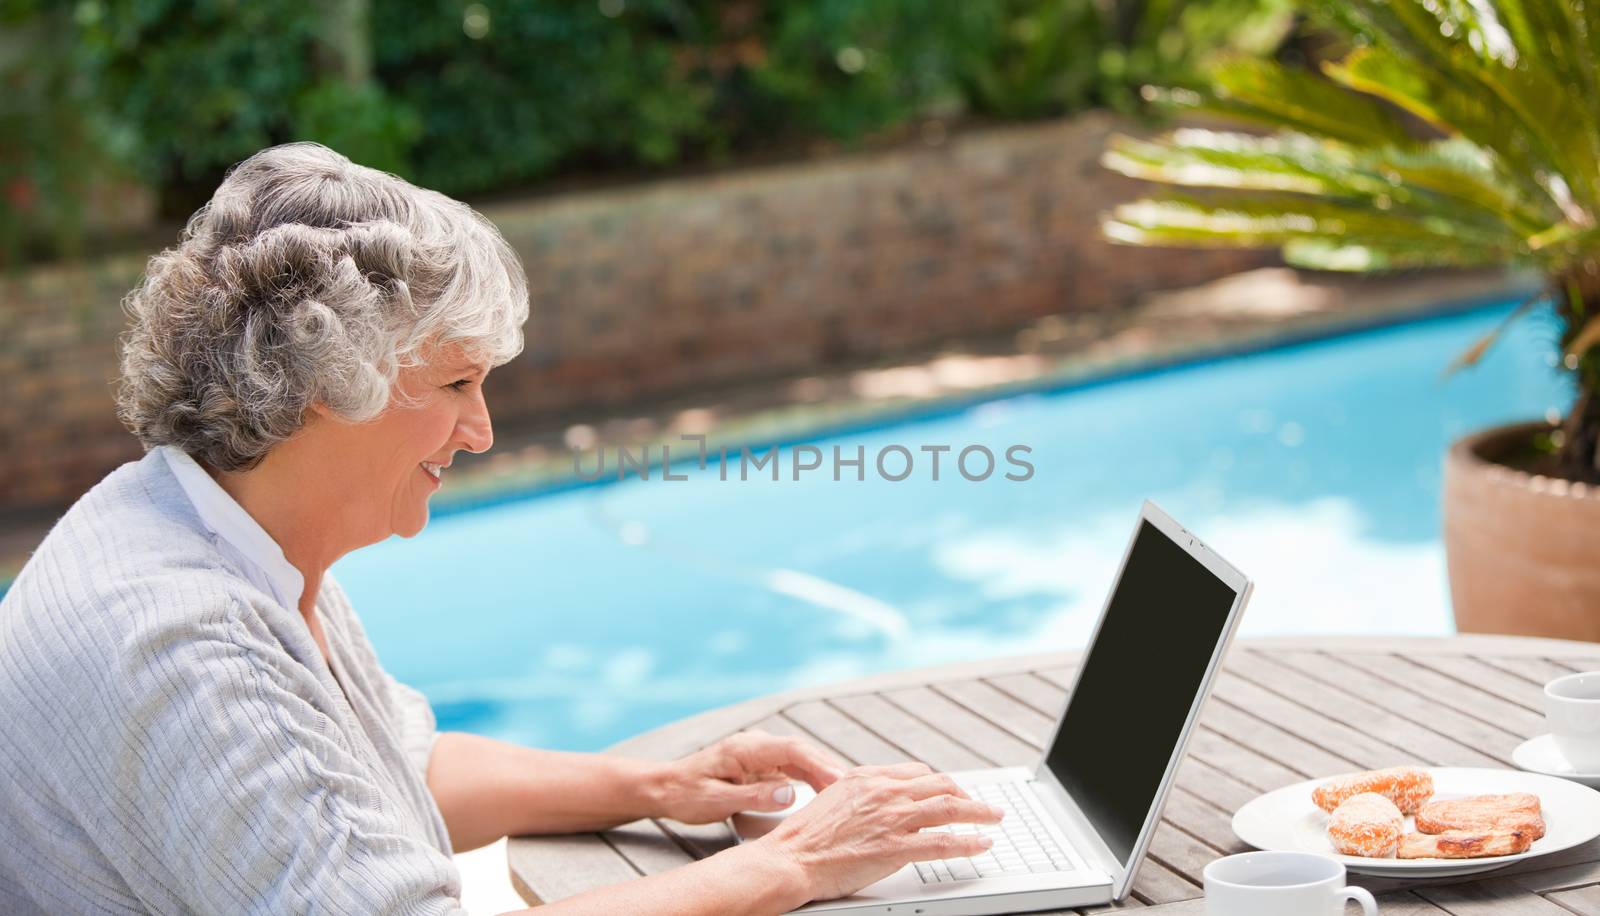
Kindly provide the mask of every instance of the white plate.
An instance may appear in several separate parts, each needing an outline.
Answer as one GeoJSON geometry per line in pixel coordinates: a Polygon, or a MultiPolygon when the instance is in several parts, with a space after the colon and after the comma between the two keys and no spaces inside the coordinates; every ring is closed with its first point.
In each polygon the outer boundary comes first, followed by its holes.
{"type": "Polygon", "coordinates": [[[1527,741],[1516,748],[1512,756],[1513,762],[1524,770],[1564,778],[1594,788],[1600,788],[1600,774],[1577,773],[1574,768],[1562,755],[1556,745],[1552,735],[1544,734],[1527,741]]]}
{"type": "MultiPolygon", "coordinates": [[[[1496,869],[1516,862],[1577,846],[1600,835],[1600,792],[1558,777],[1512,770],[1460,768],[1428,768],[1434,780],[1435,800],[1486,794],[1532,793],[1540,797],[1547,833],[1523,854],[1473,859],[1380,859],[1337,854],[1326,835],[1327,815],[1311,801],[1312,789],[1334,777],[1307,781],[1262,795],[1243,806],[1233,817],[1232,829],[1243,842],[1263,850],[1307,851],[1330,856],[1344,863],[1350,871],[1368,875],[1426,877],[1461,875],[1496,869]]],[[[1406,817],[1406,831],[1414,830],[1412,818],[1406,817]]]]}

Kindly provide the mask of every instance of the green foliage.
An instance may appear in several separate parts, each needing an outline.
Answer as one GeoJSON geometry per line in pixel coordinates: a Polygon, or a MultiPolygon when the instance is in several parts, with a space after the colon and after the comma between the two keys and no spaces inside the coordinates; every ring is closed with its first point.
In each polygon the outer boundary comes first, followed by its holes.
{"type": "Polygon", "coordinates": [[[1293,24],[1293,0],[1211,0],[1197,3],[1190,0],[1126,0],[1111,6],[1110,31],[1104,40],[1101,61],[1104,104],[1127,111],[1138,106],[1141,89],[1149,84],[1180,85],[1196,81],[1203,66],[1219,53],[1232,52],[1241,56],[1270,56],[1280,45],[1293,24]]]}
{"type": "Polygon", "coordinates": [[[80,235],[90,175],[108,166],[92,139],[87,87],[69,69],[39,64],[70,55],[75,28],[70,8],[43,0],[0,0],[0,139],[0,242],[0,264],[14,263],[29,253],[23,246],[30,244],[42,250],[71,251],[80,235]]]}
{"type": "MultiPolygon", "coordinates": [[[[1563,320],[1561,363],[1577,375],[1581,395],[1563,437],[1562,474],[1600,481],[1600,260],[1600,11],[1600,4],[1574,5],[1562,0],[1330,0],[1310,10],[1342,37],[1350,52],[1317,75],[1269,61],[1237,58],[1216,63],[1202,89],[1182,87],[1157,94],[1166,103],[1278,129],[1269,136],[1180,129],[1152,142],[1115,137],[1102,160],[1109,168],[1143,179],[1204,190],[1190,194],[1168,193],[1119,207],[1103,226],[1108,238],[1132,244],[1278,246],[1291,264],[1320,269],[1363,271],[1416,266],[1523,264],[1549,276],[1549,296],[1563,320]]],[[[1467,355],[1468,363],[1488,348],[1487,339],[1467,355]]]]}
{"type": "Polygon", "coordinates": [[[879,0],[867,4],[856,0],[811,0],[776,4],[767,14],[766,55],[751,68],[750,81],[777,109],[791,112],[790,129],[849,141],[910,119],[943,101],[959,103],[949,77],[953,34],[946,17],[953,6],[950,0],[879,0]]]}
{"type": "Polygon", "coordinates": [[[824,138],[853,145],[924,118],[1038,118],[1099,106],[1136,109],[1140,82],[1155,77],[1189,80],[1197,62],[1218,49],[1254,54],[1275,46],[1289,18],[1283,0],[257,0],[0,0],[1,127],[20,142],[0,150],[0,186],[28,204],[0,215],[0,244],[31,234],[62,251],[74,234],[86,182],[98,174],[127,173],[158,189],[166,217],[184,217],[208,196],[228,166],[265,146],[294,139],[318,140],[360,161],[457,196],[510,188],[573,169],[651,167],[724,158],[736,150],[791,148],[824,138]]]}
{"type": "Polygon", "coordinates": [[[327,78],[319,80],[295,95],[290,110],[290,131],[296,139],[312,139],[338,150],[352,160],[374,168],[397,173],[410,172],[410,149],[421,133],[422,123],[415,111],[402,100],[393,99],[374,83],[351,86],[338,79],[327,78]]]}
{"type": "Polygon", "coordinates": [[[656,36],[672,27],[652,9],[617,4],[614,18],[593,2],[527,2],[508,0],[474,3],[445,0],[417,3],[390,0],[375,5],[373,23],[377,78],[394,97],[421,114],[423,129],[413,151],[416,180],[449,193],[466,194],[522,182],[544,175],[581,154],[598,161],[667,163],[708,131],[709,94],[676,64],[673,44],[656,36]]]}
{"type": "Polygon", "coordinates": [[[168,215],[182,215],[215,184],[223,168],[265,146],[291,139],[312,139],[343,147],[369,165],[394,170],[406,170],[406,150],[415,134],[414,118],[375,87],[349,84],[345,75],[318,61],[327,55],[326,19],[318,5],[301,0],[85,0],[77,6],[78,38],[69,64],[95,87],[97,105],[132,133],[134,140],[124,152],[128,165],[149,182],[171,193],[168,215]]]}
{"type": "Polygon", "coordinates": [[[963,4],[959,9],[960,27],[969,39],[957,45],[956,76],[972,106],[980,112],[1006,118],[1032,118],[1086,108],[1103,100],[1100,95],[1103,47],[1107,56],[1113,52],[1105,47],[1107,26],[1092,0],[999,0],[988,4],[963,4]]]}
{"type": "Polygon", "coordinates": [[[955,4],[946,21],[955,23],[961,38],[951,44],[956,50],[956,77],[970,106],[978,112],[1005,118],[1028,118],[1060,114],[1094,106],[1133,111],[1141,106],[1139,88],[1150,82],[1180,83],[1196,79],[1201,63],[1222,52],[1250,55],[1270,54],[1280,44],[1293,22],[1290,0],[1123,0],[1111,4],[1087,0],[993,0],[987,3],[955,4]]]}
{"type": "Polygon", "coordinates": [[[296,91],[308,82],[306,48],[314,36],[316,20],[310,9],[294,0],[263,0],[236,4],[221,0],[138,2],[90,0],[78,17],[81,27],[76,62],[97,86],[105,106],[138,127],[140,142],[133,151],[133,165],[151,180],[207,178],[216,163],[237,161],[280,136],[296,91]]]}

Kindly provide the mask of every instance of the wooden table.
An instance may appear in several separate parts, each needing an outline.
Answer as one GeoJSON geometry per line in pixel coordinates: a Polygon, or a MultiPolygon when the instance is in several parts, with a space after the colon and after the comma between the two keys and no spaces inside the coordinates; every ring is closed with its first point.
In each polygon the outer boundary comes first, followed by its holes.
{"type": "MultiPolygon", "coordinates": [[[[1201,873],[1208,861],[1246,848],[1230,832],[1231,813],[1259,793],[1313,777],[1408,762],[1452,766],[1512,767],[1511,752],[1521,741],[1544,731],[1541,687],[1548,679],[1577,670],[1600,669],[1600,645],[1503,637],[1457,637],[1445,639],[1337,639],[1244,641],[1235,645],[1217,681],[1127,905],[1167,916],[1202,914],[1201,873]]],[[[682,720],[615,746],[617,753],[663,759],[680,756],[745,728],[806,736],[855,764],[883,764],[912,758],[942,770],[1035,764],[1069,687],[1077,653],[1003,659],[898,673],[758,699],[682,720]]],[[[602,834],[514,839],[508,849],[513,883],[530,904],[553,901],[593,888],[661,871],[715,852],[732,842],[725,827],[644,820],[602,834]]],[[[1600,840],[1475,877],[1416,882],[1354,877],[1380,896],[1383,914],[1600,915],[1600,840]]]]}

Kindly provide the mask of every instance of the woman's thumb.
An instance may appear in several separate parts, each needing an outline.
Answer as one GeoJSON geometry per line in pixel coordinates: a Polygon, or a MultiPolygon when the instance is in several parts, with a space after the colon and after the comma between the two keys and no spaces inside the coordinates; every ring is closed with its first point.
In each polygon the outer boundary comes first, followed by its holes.
{"type": "Polygon", "coordinates": [[[795,798],[795,791],[793,786],[787,779],[757,783],[746,787],[748,801],[751,810],[766,811],[778,811],[792,804],[795,798]]]}

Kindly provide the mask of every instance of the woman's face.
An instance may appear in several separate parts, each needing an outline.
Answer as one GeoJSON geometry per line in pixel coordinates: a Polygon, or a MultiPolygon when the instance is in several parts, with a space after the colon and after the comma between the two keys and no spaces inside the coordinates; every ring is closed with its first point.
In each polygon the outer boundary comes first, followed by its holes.
{"type": "Polygon", "coordinates": [[[365,517],[343,520],[360,524],[364,542],[374,542],[394,533],[407,538],[420,532],[429,518],[428,500],[440,484],[440,476],[458,451],[483,452],[493,445],[492,427],[481,387],[489,366],[471,361],[457,344],[433,349],[422,365],[400,371],[396,388],[411,400],[406,405],[393,398],[384,413],[367,423],[351,424],[336,420],[339,455],[337,464],[351,474],[339,484],[359,491],[360,499],[350,492],[333,494],[344,512],[355,512],[365,517]]]}

